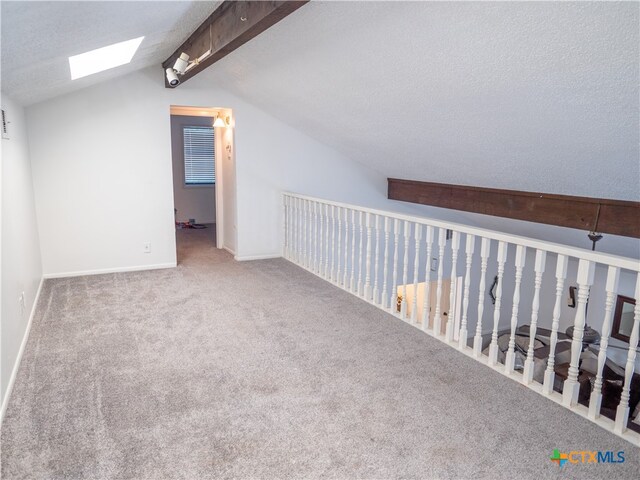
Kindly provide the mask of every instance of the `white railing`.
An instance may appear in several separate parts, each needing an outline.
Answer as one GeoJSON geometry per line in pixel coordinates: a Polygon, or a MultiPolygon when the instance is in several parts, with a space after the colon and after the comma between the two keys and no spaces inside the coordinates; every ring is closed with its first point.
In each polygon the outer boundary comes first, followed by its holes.
{"type": "MultiPolygon", "coordinates": [[[[289,193],[283,195],[284,221],[284,258],[435,337],[635,444],[640,446],[640,424],[636,426],[631,409],[639,394],[640,382],[634,380],[637,349],[612,345],[610,338],[615,304],[618,293],[640,299],[640,261],[464,225],[371,209],[289,193]],[[617,408],[602,406],[606,378],[605,365],[615,369],[623,389],[616,398],[617,408]],[[583,341],[586,321],[601,333],[600,345],[588,345],[583,341]],[[576,285],[575,307],[570,309],[566,302],[571,285],[576,285]],[[561,325],[574,327],[572,338],[564,334],[561,325]],[[597,366],[588,373],[586,365],[588,361],[597,366]],[[621,358],[617,364],[609,358],[616,355],[621,358]]],[[[640,302],[635,303],[629,345],[637,345],[640,332],[640,302]]]]}

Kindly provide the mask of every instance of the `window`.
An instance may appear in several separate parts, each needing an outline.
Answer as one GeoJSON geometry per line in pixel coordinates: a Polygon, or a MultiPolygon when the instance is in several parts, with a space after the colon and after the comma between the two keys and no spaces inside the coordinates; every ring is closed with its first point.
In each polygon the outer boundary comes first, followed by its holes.
{"type": "Polygon", "coordinates": [[[183,129],[184,149],[185,185],[211,185],[215,184],[215,165],[214,142],[214,129],[211,127],[195,126],[185,126],[183,129]]]}

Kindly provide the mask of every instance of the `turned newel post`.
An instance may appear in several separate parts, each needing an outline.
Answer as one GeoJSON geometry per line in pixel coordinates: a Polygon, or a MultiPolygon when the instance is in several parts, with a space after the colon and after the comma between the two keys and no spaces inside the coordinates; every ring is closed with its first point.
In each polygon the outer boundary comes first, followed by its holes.
{"type": "Polygon", "coordinates": [[[573,336],[571,346],[571,359],[567,378],[564,383],[563,390],[563,404],[571,408],[577,404],[580,386],[578,382],[579,366],[580,356],[582,352],[584,328],[586,319],[586,308],[589,296],[589,289],[593,285],[595,266],[593,262],[582,259],[579,261],[577,280],[578,288],[576,312],[574,324],[573,336]]]}

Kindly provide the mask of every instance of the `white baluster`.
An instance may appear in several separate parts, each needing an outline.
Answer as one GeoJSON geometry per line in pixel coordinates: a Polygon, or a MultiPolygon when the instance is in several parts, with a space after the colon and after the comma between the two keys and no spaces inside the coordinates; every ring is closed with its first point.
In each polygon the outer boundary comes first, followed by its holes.
{"type": "Polygon", "coordinates": [[[302,251],[300,264],[304,266],[307,260],[307,246],[306,242],[307,238],[306,211],[306,200],[302,199],[301,200],[300,214],[301,218],[301,249],[302,251]]]}
{"type": "Polygon", "coordinates": [[[335,263],[336,257],[335,259],[336,251],[335,249],[336,245],[336,214],[335,216],[336,206],[331,205],[332,232],[331,248],[330,257],[330,281],[335,282],[335,263]]]}
{"type": "Polygon", "coordinates": [[[340,285],[342,276],[341,275],[341,263],[342,253],[341,249],[342,243],[341,241],[342,237],[342,207],[337,207],[338,230],[337,233],[337,248],[336,255],[337,259],[336,276],[335,280],[336,284],[340,285]]]}
{"type": "Polygon", "coordinates": [[[443,279],[443,264],[446,241],[446,229],[439,227],[438,248],[438,266],[437,275],[436,298],[436,305],[434,315],[434,333],[437,337],[441,335],[442,318],[441,311],[442,283],[443,279]]]}
{"type": "Polygon", "coordinates": [[[371,222],[372,218],[370,213],[366,213],[365,216],[366,227],[367,237],[366,249],[365,264],[365,279],[364,294],[364,298],[368,300],[371,298],[371,260],[372,238],[372,227],[371,222]]]}
{"type": "Polygon", "coordinates": [[[487,269],[491,248],[491,240],[483,237],[481,243],[481,271],[479,287],[479,297],[476,329],[473,344],[474,356],[480,357],[482,353],[482,324],[484,309],[487,269]]]}
{"type": "Polygon", "coordinates": [[[640,272],[636,280],[634,318],[633,325],[629,341],[629,347],[625,369],[625,378],[622,392],[620,402],[617,408],[614,428],[614,432],[621,434],[627,430],[627,424],[630,411],[629,401],[630,399],[630,386],[635,367],[635,361],[637,353],[638,342],[640,337],[640,272]]]}
{"type": "Polygon", "coordinates": [[[404,221],[404,244],[403,267],[403,292],[401,304],[401,312],[400,312],[402,319],[406,319],[407,301],[407,293],[408,273],[409,255],[410,233],[411,227],[409,221],[404,221]]]}
{"type": "Polygon", "coordinates": [[[325,205],[320,202],[319,207],[320,222],[319,247],[319,257],[317,274],[322,276],[323,267],[324,263],[325,241],[325,205]]]}
{"type": "Polygon", "coordinates": [[[392,314],[397,314],[397,270],[398,264],[399,242],[399,237],[400,219],[394,219],[394,256],[393,265],[392,284],[391,299],[389,307],[392,314]]]}
{"type": "Polygon", "coordinates": [[[590,397],[588,417],[594,419],[599,418],[602,399],[603,370],[606,359],[608,344],[611,331],[613,309],[616,299],[619,280],[619,268],[609,265],[606,283],[606,293],[605,312],[601,334],[598,356],[598,364],[596,378],[592,392],[590,397]]]}
{"type": "Polygon", "coordinates": [[[431,268],[433,239],[434,233],[434,228],[427,224],[426,231],[426,252],[425,275],[425,282],[423,294],[422,327],[423,331],[428,331],[429,325],[430,307],[431,268]]]}
{"type": "Polygon", "coordinates": [[[577,279],[578,287],[576,314],[574,322],[574,327],[573,336],[571,344],[571,359],[568,372],[568,376],[563,385],[563,404],[568,407],[572,407],[576,405],[578,401],[579,389],[578,377],[579,371],[579,362],[582,351],[584,329],[586,317],[586,310],[589,294],[589,289],[593,284],[595,263],[581,259],[579,263],[577,279]]]}
{"type": "Polygon", "coordinates": [[[552,328],[550,340],[550,351],[544,378],[543,387],[543,394],[550,395],[553,391],[555,376],[555,353],[557,342],[557,334],[559,327],[559,321],[563,299],[563,292],[565,279],[567,274],[568,258],[563,255],[557,255],[556,266],[556,295],[552,321],[552,328]]]}
{"type": "Polygon", "coordinates": [[[411,319],[412,323],[416,323],[418,318],[417,313],[418,280],[419,278],[419,256],[422,234],[422,225],[415,223],[414,226],[415,246],[414,253],[414,264],[413,268],[414,272],[413,281],[414,286],[413,293],[412,305],[411,314],[411,319]]]}
{"type": "Polygon", "coordinates": [[[534,269],[535,273],[534,294],[532,305],[532,313],[529,336],[530,335],[527,357],[525,361],[523,375],[523,381],[526,385],[532,383],[534,371],[534,350],[540,302],[540,292],[542,281],[542,277],[545,270],[546,256],[546,251],[537,249],[536,253],[534,269]]]}
{"type": "Polygon", "coordinates": [[[355,277],[356,255],[355,257],[356,233],[355,210],[351,210],[352,237],[351,242],[351,264],[350,287],[350,291],[355,293],[355,277]]]}
{"type": "Polygon", "coordinates": [[[384,248],[383,271],[383,286],[381,295],[382,297],[382,308],[384,309],[388,308],[387,302],[388,300],[388,268],[389,250],[389,246],[390,228],[391,222],[389,217],[385,216],[384,219],[384,248]]]}
{"type": "Polygon", "coordinates": [[[330,244],[330,228],[331,224],[330,217],[330,205],[326,205],[325,208],[326,216],[325,214],[326,219],[325,240],[325,258],[323,275],[325,279],[331,280],[329,277],[330,247],[329,242],[330,244]]]}
{"type": "Polygon", "coordinates": [[[342,285],[344,289],[349,289],[348,278],[348,270],[349,234],[350,227],[349,218],[349,209],[345,208],[344,211],[345,233],[344,250],[344,262],[343,281],[342,285]]]}
{"type": "Polygon", "coordinates": [[[305,225],[304,230],[305,238],[304,243],[306,251],[305,256],[305,261],[304,265],[307,269],[311,267],[311,203],[309,200],[305,200],[305,225]]]}
{"type": "Polygon", "coordinates": [[[301,205],[302,203],[302,199],[295,199],[295,207],[296,237],[295,241],[296,249],[296,263],[301,264],[302,260],[302,227],[301,223],[302,215],[301,205]]]}
{"type": "Polygon", "coordinates": [[[452,266],[450,278],[450,287],[449,310],[445,332],[445,337],[448,342],[454,341],[454,325],[456,313],[455,308],[456,291],[457,269],[457,262],[460,239],[459,232],[453,230],[451,247],[452,251],[452,266]]]}
{"type": "Polygon", "coordinates": [[[358,260],[358,268],[357,291],[357,295],[362,297],[363,291],[363,263],[364,241],[365,234],[364,219],[364,213],[361,211],[359,211],[359,230],[360,234],[359,237],[358,260]]]}
{"type": "Polygon", "coordinates": [[[380,215],[375,215],[375,247],[374,270],[374,277],[373,296],[372,300],[375,305],[379,304],[379,274],[380,252],[380,215]]]}
{"type": "Polygon", "coordinates": [[[475,245],[475,236],[470,234],[466,234],[466,243],[465,247],[466,261],[466,265],[463,296],[463,307],[460,332],[459,335],[459,348],[464,350],[467,346],[468,336],[467,323],[469,300],[472,262],[475,245]]]}
{"type": "Polygon", "coordinates": [[[498,330],[499,326],[502,292],[502,281],[507,254],[507,243],[500,241],[498,245],[498,251],[497,255],[498,269],[497,281],[494,310],[492,337],[490,346],[488,363],[495,366],[498,362],[497,358],[498,356],[498,330]]]}
{"type": "Polygon", "coordinates": [[[296,249],[295,240],[296,236],[295,232],[296,228],[295,211],[295,204],[296,200],[293,196],[289,200],[289,224],[290,228],[289,233],[289,256],[291,257],[291,261],[294,262],[296,261],[296,249]]]}
{"type": "Polygon", "coordinates": [[[525,265],[526,257],[526,247],[517,244],[516,250],[515,263],[515,285],[512,306],[512,312],[510,325],[511,329],[508,349],[505,361],[505,369],[506,373],[511,373],[514,371],[515,359],[515,333],[517,328],[520,297],[520,292],[523,269],[525,265]]]}
{"type": "Polygon", "coordinates": [[[290,259],[289,251],[290,247],[289,240],[289,224],[288,226],[290,216],[288,202],[289,204],[289,196],[285,194],[283,196],[283,254],[286,259],[290,259]]]}
{"type": "Polygon", "coordinates": [[[312,238],[313,260],[313,271],[316,272],[318,265],[318,203],[314,201],[313,204],[313,233],[312,238]]]}

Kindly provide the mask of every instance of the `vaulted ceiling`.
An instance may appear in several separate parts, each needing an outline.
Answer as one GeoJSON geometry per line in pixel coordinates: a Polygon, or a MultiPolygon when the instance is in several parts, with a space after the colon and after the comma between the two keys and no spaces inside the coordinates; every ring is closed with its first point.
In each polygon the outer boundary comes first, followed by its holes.
{"type": "Polygon", "coordinates": [[[160,65],[215,9],[221,1],[186,2],[182,1],[138,2],[118,1],[32,2],[3,0],[0,4],[2,21],[1,28],[2,89],[25,106],[114,78],[151,65],[160,65]],[[141,36],[146,36],[130,64],[72,81],[70,77],[68,57],[141,36]]]}
{"type": "MultiPolygon", "coordinates": [[[[634,200],[640,200],[639,3],[631,2],[323,2],[314,0],[178,88],[206,88],[214,84],[239,96],[341,152],[387,176],[430,181],[634,200]]],[[[214,10],[216,2],[2,2],[2,89],[26,105],[151,65],[159,65],[214,10]],[[145,34],[143,44],[131,64],[71,82],[68,70],[67,56],[145,34]]]]}
{"type": "Polygon", "coordinates": [[[311,2],[179,88],[216,84],[240,96],[360,162],[389,176],[420,180],[588,196],[640,200],[639,119],[639,3],[598,2],[311,2]]]}

